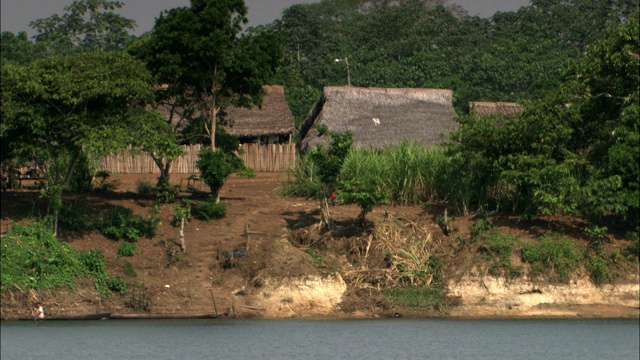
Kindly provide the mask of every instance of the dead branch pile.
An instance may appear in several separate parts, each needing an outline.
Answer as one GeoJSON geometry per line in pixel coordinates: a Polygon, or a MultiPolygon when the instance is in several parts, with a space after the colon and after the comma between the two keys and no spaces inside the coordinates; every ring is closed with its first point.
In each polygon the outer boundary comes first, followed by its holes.
{"type": "Polygon", "coordinates": [[[427,286],[433,281],[436,271],[431,260],[445,257],[447,252],[445,245],[436,235],[441,233],[436,224],[424,224],[405,219],[386,218],[377,222],[373,234],[364,239],[360,239],[352,244],[351,253],[359,257],[362,268],[349,272],[344,279],[359,288],[374,286],[379,289],[387,287],[420,285],[427,286]]]}

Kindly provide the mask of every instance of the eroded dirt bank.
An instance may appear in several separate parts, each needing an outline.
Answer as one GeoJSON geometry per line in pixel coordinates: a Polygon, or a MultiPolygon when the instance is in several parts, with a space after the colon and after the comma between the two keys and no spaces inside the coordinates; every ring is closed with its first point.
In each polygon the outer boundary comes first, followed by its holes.
{"type": "MultiPolygon", "coordinates": [[[[189,315],[217,313],[221,317],[258,318],[361,318],[402,316],[483,317],[606,317],[639,318],[638,267],[621,269],[612,284],[595,286],[583,275],[565,283],[531,281],[525,276],[507,281],[504,277],[489,276],[480,263],[486,260],[474,249],[460,250],[456,239],[468,237],[472,220],[461,217],[453,220],[452,227],[458,230],[455,236],[444,236],[437,220],[441,215],[441,208],[425,209],[418,207],[379,207],[367,217],[378,229],[363,228],[356,223],[358,207],[336,206],[330,211],[338,229],[331,238],[322,237],[313,227],[320,220],[316,201],[299,198],[280,198],[273,192],[284,175],[259,173],[256,179],[231,178],[222,190],[222,201],[228,204],[227,216],[222,220],[206,222],[193,218],[185,229],[187,252],[179,252],[178,228],[172,224],[173,213],[171,203],[159,206],[160,223],[156,237],[139,239],[134,257],[117,256],[118,242],[106,239],[96,231],[84,232],[61,231],[61,239],[80,251],[101,250],[110,275],[125,277],[128,284],[127,293],[101,297],[96,294],[90,281],[80,283],[77,291],[24,291],[17,286],[2,295],[1,319],[27,318],[35,301],[43,302],[49,316],[58,317],[97,313],[189,315]],[[404,280],[397,270],[401,264],[387,256],[391,232],[411,229],[410,237],[431,245],[429,250],[443,261],[441,276],[445,299],[438,309],[419,311],[396,306],[385,300],[381,288],[404,280]],[[234,250],[247,250],[248,257],[228,258],[234,250]],[[124,273],[126,263],[135,273],[124,273]]],[[[119,184],[116,193],[99,195],[71,195],[64,199],[87,207],[87,212],[98,214],[119,205],[131,208],[138,214],[146,216],[152,206],[151,200],[135,193],[136,183],[142,181],[154,182],[155,175],[114,175],[119,184]]],[[[2,194],[1,232],[6,234],[12,221],[27,223],[44,207],[35,191],[10,192],[2,194]]],[[[523,226],[504,221],[496,226],[501,231],[526,239],[553,225],[527,224],[523,226]]],[[[551,230],[571,234],[573,223],[556,221],[551,230]]],[[[172,181],[177,185],[187,177],[173,176],[172,181]]],[[[620,249],[621,243],[613,239],[609,246],[620,249]]],[[[403,238],[402,231],[394,235],[403,238]]]]}

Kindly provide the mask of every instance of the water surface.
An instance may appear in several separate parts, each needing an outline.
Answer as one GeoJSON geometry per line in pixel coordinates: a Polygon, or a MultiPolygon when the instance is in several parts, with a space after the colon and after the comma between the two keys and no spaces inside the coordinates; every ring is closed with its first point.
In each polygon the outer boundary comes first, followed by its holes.
{"type": "Polygon", "coordinates": [[[0,353],[2,360],[15,359],[150,359],[154,360],[173,359],[392,359],[569,359],[583,360],[596,359],[639,359],[639,345],[640,327],[638,320],[472,320],[426,319],[332,320],[215,320],[116,320],[94,321],[5,321],[0,324],[0,353]]]}

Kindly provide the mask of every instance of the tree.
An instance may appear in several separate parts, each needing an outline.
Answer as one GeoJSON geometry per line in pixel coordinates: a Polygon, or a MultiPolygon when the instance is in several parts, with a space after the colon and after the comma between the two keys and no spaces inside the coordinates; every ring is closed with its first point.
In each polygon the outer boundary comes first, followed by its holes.
{"type": "Polygon", "coordinates": [[[216,128],[221,111],[229,104],[246,107],[260,103],[263,93],[262,86],[265,80],[271,76],[281,56],[280,46],[275,36],[268,33],[239,36],[246,19],[247,8],[242,0],[192,0],[190,7],[174,8],[161,14],[156,20],[153,31],[135,50],[136,55],[145,60],[148,67],[157,78],[158,83],[167,84],[166,99],[173,98],[182,105],[193,109],[193,115],[205,115],[209,121],[203,126],[214,149],[216,128]]]}
{"type": "Polygon", "coordinates": [[[344,161],[350,150],[353,143],[353,135],[351,132],[343,133],[329,133],[326,126],[319,126],[317,129],[322,137],[327,134],[332,138],[330,145],[326,147],[319,145],[315,149],[311,150],[307,156],[317,165],[317,174],[323,187],[320,197],[321,221],[320,226],[325,229],[329,229],[332,227],[329,210],[329,197],[337,188],[338,184],[338,180],[344,161]]]}
{"type": "Polygon", "coordinates": [[[378,177],[373,177],[371,182],[364,182],[356,179],[348,180],[342,180],[337,191],[338,198],[340,198],[343,204],[355,204],[361,207],[361,211],[358,218],[362,225],[365,225],[366,221],[366,214],[372,211],[375,205],[386,204],[388,203],[388,193],[380,190],[381,179],[378,177]]]}
{"type": "Polygon", "coordinates": [[[1,46],[0,57],[2,65],[9,62],[18,64],[25,63],[36,60],[43,57],[45,54],[45,48],[39,44],[36,44],[29,40],[26,32],[20,32],[16,34],[9,32],[2,32],[1,37],[1,46]]]}
{"type": "Polygon", "coordinates": [[[100,51],[63,56],[55,56],[22,65],[7,64],[2,66],[2,125],[0,129],[1,148],[11,150],[2,156],[13,158],[36,156],[44,164],[48,179],[49,192],[58,199],[63,189],[68,186],[82,157],[86,155],[97,156],[121,150],[125,145],[138,143],[141,128],[155,128],[159,116],[143,107],[152,100],[153,89],[150,83],[151,77],[141,62],[122,52],[104,52],[100,51]]]}
{"type": "Polygon", "coordinates": [[[47,18],[31,21],[30,26],[39,32],[35,37],[37,43],[45,44],[51,52],[66,53],[73,51],[87,51],[99,49],[106,50],[123,50],[130,37],[128,31],[136,28],[136,22],[112,11],[121,8],[125,5],[121,1],[99,0],[74,0],[70,5],[63,7],[66,12],[62,16],[55,14],[47,18]]]}

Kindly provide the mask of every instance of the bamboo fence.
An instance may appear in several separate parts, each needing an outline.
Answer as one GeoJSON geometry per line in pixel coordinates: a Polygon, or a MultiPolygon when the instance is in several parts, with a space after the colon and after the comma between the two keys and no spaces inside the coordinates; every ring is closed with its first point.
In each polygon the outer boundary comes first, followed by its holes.
{"type": "MultiPolygon", "coordinates": [[[[279,172],[286,171],[287,167],[295,165],[296,155],[295,144],[270,144],[266,145],[252,144],[241,144],[242,151],[239,155],[248,167],[253,169],[257,172],[279,172]]],[[[130,174],[159,174],[159,169],[151,157],[145,153],[141,153],[135,156],[125,153],[103,157],[101,160],[101,169],[111,173],[130,174]]],[[[196,162],[201,145],[196,145],[184,146],[187,154],[173,161],[170,170],[170,174],[191,174],[198,173],[196,162]]]]}

